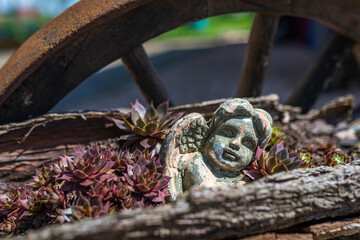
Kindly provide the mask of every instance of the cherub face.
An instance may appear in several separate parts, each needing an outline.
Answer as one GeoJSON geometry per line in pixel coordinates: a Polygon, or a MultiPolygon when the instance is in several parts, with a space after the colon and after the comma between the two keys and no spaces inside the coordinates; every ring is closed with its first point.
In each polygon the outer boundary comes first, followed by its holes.
{"type": "Polygon", "coordinates": [[[254,127],[253,121],[247,117],[240,117],[236,118],[231,118],[221,124],[214,130],[210,136],[209,143],[210,152],[209,156],[214,163],[221,169],[227,171],[237,172],[243,169],[249,165],[255,149],[258,143],[258,139],[254,127]]]}

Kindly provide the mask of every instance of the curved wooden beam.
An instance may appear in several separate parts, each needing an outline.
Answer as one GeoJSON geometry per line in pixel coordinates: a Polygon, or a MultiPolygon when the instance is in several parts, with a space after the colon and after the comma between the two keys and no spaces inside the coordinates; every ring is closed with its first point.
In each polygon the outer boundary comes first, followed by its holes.
{"type": "Polygon", "coordinates": [[[333,27],[339,32],[359,41],[360,37],[360,2],[356,0],[344,0],[340,2],[336,0],[289,0],[285,3],[281,0],[268,1],[264,0],[245,0],[241,1],[229,0],[220,1],[216,0],[106,0],[102,1],[94,0],[83,0],[73,6],[57,17],[41,29],[19,48],[0,71],[0,123],[24,120],[46,112],[50,109],[67,94],[84,80],[103,67],[116,60],[135,47],[152,38],[181,25],[208,17],[231,12],[266,12],[300,16],[319,20],[333,27]]]}

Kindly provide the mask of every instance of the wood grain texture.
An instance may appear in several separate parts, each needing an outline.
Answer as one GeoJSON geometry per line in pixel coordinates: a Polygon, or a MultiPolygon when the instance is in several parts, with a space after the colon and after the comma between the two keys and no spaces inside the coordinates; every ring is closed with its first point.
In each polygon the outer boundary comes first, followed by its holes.
{"type": "MultiPolygon", "coordinates": [[[[155,107],[164,102],[171,99],[170,98],[165,88],[159,78],[154,67],[150,61],[143,47],[144,46],[139,46],[122,56],[122,61],[145,98],[148,104],[153,103],[155,107]]],[[[169,105],[173,107],[173,103],[170,100],[169,105]]]]}
{"type": "Polygon", "coordinates": [[[301,16],[319,20],[333,27],[339,32],[360,41],[360,2],[356,0],[298,0],[276,0],[272,1],[262,0],[248,0],[244,1],[230,0],[200,0],[196,1],[190,0],[83,0],[67,10],[45,26],[24,43],[9,60],[0,71],[0,122],[4,123],[24,120],[45,113],[80,83],[97,71],[108,64],[118,59],[135,47],[152,38],[179,26],[211,16],[233,12],[263,12],[301,16]]]}
{"type": "Polygon", "coordinates": [[[112,111],[114,112],[97,112],[58,114],[50,114],[20,123],[14,123],[0,126],[0,190],[4,190],[9,187],[3,183],[10,183],[14,185],[22,184],[26,180],[30,179],[35,170],[44,164],[63,155],[72,155],[74,147],[80,144],[85,146],[97,143],[103,146],[118,147],[116,138],[125,133],[117,128],[110,118],[119,118],[120,112],[112,111]]]}
{"type": "Polygon", "coordinates": [[[334,218],[360,212],[360,173],[360,166],[356,165],[338,166],[334,168],[328,167],[319,167],[311,169],[300,169],[289,172],[285,172],[267,177],[246,185],[234,186],[224,186],[212,189],[194,189],[173,203],[151,209],[140,209],[124,212],[90,221],[82,221],[77,223],[48,227],[42,230],[26,234],[23,238],[28,240],[37,239],[68,239],[136,239],[220,239],[239,238],[287,228],[299,224],[329,218],[334,218]]]}
{"type": "Polygon", "coordinates": [[[280,17],[279,15],[259,13],[256,13],[254,19],[250,36],[246,49],[239,83],[236,94],[236,97],[255,97],[261,95],[262,88],[269,62],[270,54],[274,41],[280,17]]]}

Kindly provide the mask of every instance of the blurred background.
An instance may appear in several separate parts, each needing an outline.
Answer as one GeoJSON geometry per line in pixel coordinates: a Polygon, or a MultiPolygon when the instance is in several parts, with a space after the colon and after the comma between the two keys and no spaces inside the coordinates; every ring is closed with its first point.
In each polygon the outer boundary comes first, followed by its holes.
{"type": "MultiPolygon", "coordinates": [[[[146,43],[145,47],[159,75],[175,104],[185,104],[234,96],[240,73],[242,60],[252,24],[253,13],[242,13],[217,16],[184,26],[162,35],[146,43]]],[[[324,47],[333,33],[331,29],[313,20],[291,17],[282,17],[278,29],[274,48],[273,48],[262,94],[278,93],[283,103],[319,53],[324,47]]],[[[58,112],[76,110],[97,110],[124,107],[128,107],[136,98],[145,103],[139,91],[119,59],[92,76],[84,82],[54,107],[53,111],[58,112]]],[[[0,0],[0,68],[22,43],[42,26],[66,9],[77,2],[77,0],[0,0]]],[[[329,80],[325,91],[317,102],[315,108],[322,105],[335,97],[350,93],[360,92],[359,77],[359,68],[354,56],[349,56],[343,67],[338,70],[333,81],[329,80]]]]}

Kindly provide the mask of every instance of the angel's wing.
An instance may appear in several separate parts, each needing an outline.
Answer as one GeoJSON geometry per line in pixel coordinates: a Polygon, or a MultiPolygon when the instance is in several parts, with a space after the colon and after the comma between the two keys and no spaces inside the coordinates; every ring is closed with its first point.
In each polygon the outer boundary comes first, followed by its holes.
{"type": "Polygon", "coordinates": [[[160,152],[160,158],[162,162],[166,167],[166,174],[171,177],[168,186],[168,190],[171,195],[171,199],[174,200],[177,196],[183,192],[183,184],[182,180],[184,168],[186,164],[181,155],[198,151],[201,147],[207,135],[208,129],[207,122],[201,114],[197,113],[191,113],[178,120],[170,130],[163,143],[160,152]]]}

